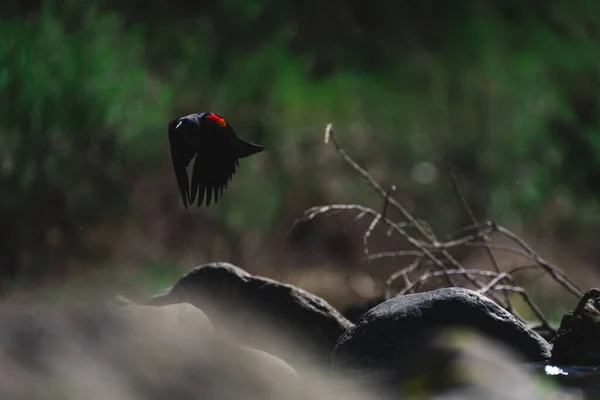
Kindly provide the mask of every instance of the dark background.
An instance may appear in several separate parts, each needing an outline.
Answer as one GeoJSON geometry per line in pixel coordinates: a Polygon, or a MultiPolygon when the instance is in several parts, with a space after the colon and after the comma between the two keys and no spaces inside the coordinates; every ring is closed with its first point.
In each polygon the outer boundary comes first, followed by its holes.
{"type": "MultiPolygon", "coordinates": [[[[582,0],[560,1],[340,1],[227,0],[223,1],[3,1],[0,7],[0,268],[5,296],[45,298],[124,292],[147,293],[170,284],[183,271],[207,261],[230,261],[250,271],[295,283],[339,305],[376,294],[376,285],[404,263],[400,260],[361,265],[362,233],[369,222],[354,224],[351,217],[323,218],[296,234],[291,251],[284,252],[285,237],[293,221],[309,206],[331,203],[361,203],[378,209],[383,203],[322,139],[325,125],[332,121],[346,150],[384,186],[397,185],[396,199],[443,234],[469,222],[440,160],[445,157],[452,163],[467,198],[479,219],[492,219],[515,230],[543,255],[574,276],[586,288],[597,282],[600,174],[600,135],[598,119],[600,88],[599,4],[582,0]],[[172,117],[200,111],[214,111],[224,116],[242,138],[263,144],[268,151],[244,161],[219,206],[184,212],[171,168],[166,125],[172,117]]],[[[529,284],[537,300],[558,314],[572,300],[556,286],[533,277],[529,284]]],[[[382,233],[373,239],[374,247],[393,249],[396,242],[382,233]]],[[[478,264],[477,254],[459,253],[461,261],[478,264]]]]}

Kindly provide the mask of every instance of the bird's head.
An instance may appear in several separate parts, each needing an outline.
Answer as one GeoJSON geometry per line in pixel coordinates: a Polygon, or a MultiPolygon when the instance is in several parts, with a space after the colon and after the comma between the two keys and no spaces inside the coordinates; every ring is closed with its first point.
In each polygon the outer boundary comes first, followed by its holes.
{"type": "Polygon", "coordinates": [[[171,133],[180,128],[183,123],[183,120],[178,118],[179,119],[171,119],[169,122],[169,133],[171,133]]]}

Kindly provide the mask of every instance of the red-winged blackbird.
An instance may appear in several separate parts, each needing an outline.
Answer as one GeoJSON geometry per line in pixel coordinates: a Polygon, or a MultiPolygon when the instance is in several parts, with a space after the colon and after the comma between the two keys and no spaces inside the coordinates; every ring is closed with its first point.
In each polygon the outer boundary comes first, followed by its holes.
{"type": "Polygon", "coordinates": [[[206,206],[209,206],[213,195],[215,204],[223,194],[223,190],[232,178],[240,159],[263,151],[264,147],[250,143],[238,138],[232,127],[222,118],[214,113],[207,112],[187,115],[169,122],[169,137],[172,162],[185,209],[192,205],[198,194],[198,208],[206,197],[206,206]],[[188,174],[186,169],[194,155],[196,156],[192,173],[191,188],[188,179],[188,174]]]}

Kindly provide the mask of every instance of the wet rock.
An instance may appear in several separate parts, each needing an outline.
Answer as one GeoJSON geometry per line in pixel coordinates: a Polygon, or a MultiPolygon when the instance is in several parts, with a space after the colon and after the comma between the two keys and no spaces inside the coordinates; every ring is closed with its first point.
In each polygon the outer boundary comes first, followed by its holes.
{"type": "Polygon", "coordinates": [[[481,399],[492,400],[518,400],[583,399],[577,391],[572,391],[553,385],[547,377],[534,373],[526,367],[524,359],[504,344],[481,335],[470,329],[443,329],[418,341],[419,357],[407,359],[402,371],[397,377],[401,390],[397,398],[426,398],[438,400],[448,400],[452,399],[471,400],[481,399]]]}
{"type": "Polygon", "coordinates": [[[277,347],[265,332],[261,332],[259,326],[266,326],[279,333],[283,333],[315,353],[329,354],[340,336],[354,325],[324,300],[297,287],[250,274],[240,268],[228,263],[212,263],[199,266],[185,275],[172,287],[150,299],[146,304],[153,305],[161,305],[184,302],[192,304],[206,312],[216,328],[234,334],[236,338],[254,347],[282,356],[277,347]]]}
{"type": "Polygon", "coordinates": [[[536,364],[530,365],[530,369],[545,375],[550,380],[562,386],[567,389],[580,392],[587,399],[600,399],[600,372],[596,367],[566,366],[559,366],[548,364],[536,364]]]}
{"type": "Polygon", "coordinates": [[[591,289],[585,293],[575,309],[563,316],[559,329],[553,343],[553,348],[551,362],[557,365],[600,366],[600,321],[600,289],[591,289]]]}
{"type": "Polygon", "coordinates": [[[367,312],[353,328],[349,330],[340,338],[335,347],[333,357],[333,365],[339,367],[357,367],[393,369],[404,362],[420,356],[413,343],[416,340],[435,332],[443,327],[454,326],[471,328],[505,344],[529,361],[541,361],[549,358],[551,346],[542,338],[493,301],[468,289],[456,288],[446,288],[428,292],[401,296],[385,301],[367,312]]]}
{"type": "Polygon", "coordinates": [[[481,399],[492,400],[555,400],[562,399],[583,400],[580,392],[575,389],[561,388],[555,384],[554,379],[534,370],[522,357],[504,344],[478,333],[472,329],[442,328],[425,335],[420,335],[408,345],[419,356],[402,358],[393,370],[346,371],[346,376],[362,384],[381,400],[394,399],[477,400],[481,399]]]}

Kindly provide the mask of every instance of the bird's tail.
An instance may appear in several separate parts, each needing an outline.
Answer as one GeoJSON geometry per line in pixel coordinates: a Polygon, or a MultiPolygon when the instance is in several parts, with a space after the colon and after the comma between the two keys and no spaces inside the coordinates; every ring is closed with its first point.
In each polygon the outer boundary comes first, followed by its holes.
{"type": "Polygon", "coordinates": [[[238,158],[244,158],[263,151],[264,147],[246,141],[242,139],[238,139],[238,158]]]}

